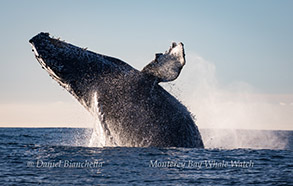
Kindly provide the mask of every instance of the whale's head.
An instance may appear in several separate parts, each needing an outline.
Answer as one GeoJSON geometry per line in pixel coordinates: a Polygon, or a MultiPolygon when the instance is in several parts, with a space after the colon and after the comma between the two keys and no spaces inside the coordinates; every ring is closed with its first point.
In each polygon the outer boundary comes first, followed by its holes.
{"type": "Polygon", "coordinates": [[[110,57],[102,55],[89,51],[84,48],[77,47],[59,39],[50,36],[49,33],[44,33],[42,32],[35,36],[31,39],[29,41],[31,44],[36,58],[43,68],[48,72],[50,76],[77,98],[79,100],[88,95],[92,89],[98,85],[102,80],[103,76],[109,74],[126,72],[134,69],[129,65],[120,60],[110,57]]]}

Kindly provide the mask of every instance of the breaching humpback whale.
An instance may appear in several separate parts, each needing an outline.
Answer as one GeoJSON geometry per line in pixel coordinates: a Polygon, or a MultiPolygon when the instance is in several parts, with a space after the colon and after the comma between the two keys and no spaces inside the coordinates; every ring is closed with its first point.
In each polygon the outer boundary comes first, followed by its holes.
{"type": "Polygon", "coordinates": [[[171,81],[176,79],[185,63],[185,57],[183,43],[172,43],[172,46],[164,53],[155,54],[155,59],[152,61],[140,71],[119,59],[95,53],[52,37],[47,33],[40,33],[29,40],[36,58],[41,65],[49,74],[56,81],[67,90],[90,112],[94,115],[98,116],[106,139],[106,145],[111,145],[135,147],[188,147],[203,148],[204,146],[198,129],[194,122],[190,112],[179,101],[160,86],[159,83],[171,81]]]}

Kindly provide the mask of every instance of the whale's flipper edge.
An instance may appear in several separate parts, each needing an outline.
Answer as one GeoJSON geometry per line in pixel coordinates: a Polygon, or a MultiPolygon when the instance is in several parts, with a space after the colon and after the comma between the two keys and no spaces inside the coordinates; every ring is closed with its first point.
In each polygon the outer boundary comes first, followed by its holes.
{"type": "Polygon", "coordinates": [[[155,59],[148,64],[148,65],[143,68],[141,72],[156,78],[158,82],[166,82],[175,80],[179,75],[181,71],[181,70],[185,64],[185,56],[183,43],[181,43],[181,42],[177,44],[173,42],[171,47],[164,54],[160,53],[155,54],[155,59]]]}

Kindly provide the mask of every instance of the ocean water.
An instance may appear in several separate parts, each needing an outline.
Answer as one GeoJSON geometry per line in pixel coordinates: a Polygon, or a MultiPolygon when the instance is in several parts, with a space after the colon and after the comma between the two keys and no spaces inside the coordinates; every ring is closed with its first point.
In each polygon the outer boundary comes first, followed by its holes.
{"type": "Polygon", "coordinates": [[[92,129],[68,128],[0,128],[0,185],[127,185],[293,185],[293,131],[249,131],[241,130],[237,131],[211,130],[201,130],[206,148],[204,149],[180,148],[137,148],[115,147],[89,147],[89,143],[92,133],[92,129]]]}

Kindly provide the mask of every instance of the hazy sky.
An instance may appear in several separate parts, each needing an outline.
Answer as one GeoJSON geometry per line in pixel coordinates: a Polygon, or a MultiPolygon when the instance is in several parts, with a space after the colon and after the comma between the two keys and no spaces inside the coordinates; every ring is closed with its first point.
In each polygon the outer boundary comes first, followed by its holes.
{"type": "MultiPolygon", "coordinates": [[[[96,52],[117,57],[127,62],[136,68],[141,69],[154,58],[154,53],[167,51],[172,41],[181,41],[185,44],[187,63],[177,83],[181,89],[182,94],[177,96],[187,103],[199,101],[193,105],[188,105],[198,118],[200,127],[213,127],[208,122],[216,122],[201,118],[214,118],[218,121],[220,114],[224,124],[232,109],[246,114],[237,118],[248,117],[252,122],[256,116],[245,110],[253,108],[264,112],[259,114],[263,119],[268,113],[273,113],[274,117],[268,120],[260,119],[257,128],[262,129],[293,129],[293,70],[293,1],[272,1],[268,0],[248,1],[152,1],[75,1],[71,0],[45,1],[7,1],[1,0],[0,5],[1,40],[0,52],[0,126],[90,126],[91,118],[81,106],[64,90],[48,76],[35,59],[28,41],[31,37],[42,31],[49,32],[53,35],[74,44],[96,52]],[[208,102],[201,103],[207,96],[199,97],[197,85],[203,86],[203,79],[209,79],[201,90],[218,94],[210,96],[208,102]],[[205,113],[215,109],[220,111],[211,112],[211,116],[205,113]],[[259,105],[254,106],[259,100],[263,100],[259,105]],[[192,84],[195,77],[198,84],[192,84]],[[243,99],[243,91],[247,97],[243,99]],[[223,109],[227,115],[223,114],[223,109]]],[[[253,128],[254,124],[248,127],[239,126],[237,119],[229,121],[237,128],[253,128]]]]}

